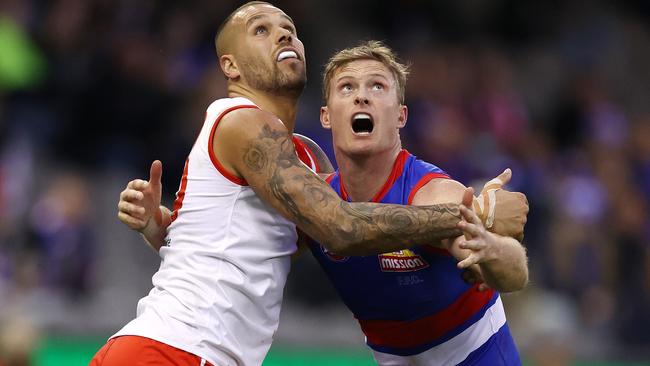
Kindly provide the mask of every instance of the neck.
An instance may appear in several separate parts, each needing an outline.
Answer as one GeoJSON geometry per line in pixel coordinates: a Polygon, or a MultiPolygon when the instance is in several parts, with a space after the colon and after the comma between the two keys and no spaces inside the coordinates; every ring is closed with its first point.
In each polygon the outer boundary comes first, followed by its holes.
{"type": "Polygon", "coordinates": [[[401,150],[401,145],[399,144],[394,147],[383,152],[360,156],[351,156],[335,149],[335,153],[336,159],[343,184],[350,200],[356,202],[368,202],[376,195],[383,186],[390,175],[395,161],[401,150]]]}
{"type": "Polygon", "coordinates": [[[282,95],[274,94],[258,90],[254,90],[243,85],[230,84],[228,87],[228,97],[243,97],[249,99],[261,109],[275,115],[283,122],[289,133],[293,133],[295,125],[295,121],[297,110],[298,99],[299,95],[282,95]]]}

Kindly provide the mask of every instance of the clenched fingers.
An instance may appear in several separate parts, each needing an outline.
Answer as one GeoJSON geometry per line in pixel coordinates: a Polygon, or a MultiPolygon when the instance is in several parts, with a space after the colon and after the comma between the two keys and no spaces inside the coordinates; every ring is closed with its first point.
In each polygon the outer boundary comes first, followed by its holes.
{"type": "Polygon", "coordinates": [[[127,188],[138,190],[140,191],[145,189],[149,186],[149,182],[141,179],[136,179],[131,181],[127,184],[127,188]]]}
{"type": "Polygon", "coordinates": [[[141,206],[135,205],[126,201],[121,200],[118,204],[118,208],[119,212],[123,212],[129,215],[138,217],[144,215],[145,213],[145,208],[141,206]]]}
{"type": "Polygon", "coordinates": [[[123,201],[130,201],[128,202],[138,201],[144,198],[144,194],[140,191],[133,189],[127,188],[120,193],[120,200],[123,201]]]}
{"type": "Polygon", "coordinates": [[[118,211],[118,218],[121,222],[125,224],[130,228],[136,230],[142,230],[146,226],[146,222],[144,220],[136,218],[125,213],[120,211],[119,213],[118,211]]]}

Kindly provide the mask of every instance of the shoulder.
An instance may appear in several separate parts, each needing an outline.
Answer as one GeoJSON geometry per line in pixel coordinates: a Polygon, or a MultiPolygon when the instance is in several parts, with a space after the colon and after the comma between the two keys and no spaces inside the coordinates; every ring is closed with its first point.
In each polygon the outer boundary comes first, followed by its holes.
{"type": "Polygon", "coordinates": [[[446,178],[436,178],[431,180],[419,189],[415,194],[412,201],[412,205],[428,205],[440,203],[455,202],[461,202],[462,196],[466,187],[461,182],[446,178]]]}
{"type": "Polygon", "coordinates": [[[276,154],[281,151],[289,153],[294,151],[289,132],[281,121],[273,114],[257,108],[238,108],[226,113],[221,116],[217,126],[213,127],[210,138],[211,144],[210,156],[213,162],[219,161],[223,169],[236,177],[248,180],[243,174],[245,170],[244,160],[254,158],[259,159],[271,154],[276,154]]]}
{"type": "Polygon", "coordinates": [[[215,100],[207,107],[206,112],[208,116],[216,117],[220,115],[224,115],[234,110],[241,109],[258,109],[260,108],[247,98],[240,97],[228,98],[222,98],[215,100]]]}
{"type": "Polygon", "coordinates": [[[441,178],[450,178],[449,174],[439,167],[433,164],[423,160],[412,154],[407,151],[408,156],[412,163],[411,164],[412,169],[422,172],[432,173],[441,178]]]}
{"type": "Polygon", "coordinates": [[[320,169],[319,173],[328,174],[334,172],[333,167],[328,157],[318,144],[311,139],[305,136],[300,134],[295,133],[292,135],[305,144],[308,149],[312,152],[318,163],[320,169]]]}
{"type": "Polygon", "coordinates": [[[260,131],[281,133],[286,135],[288,132],[286,128],[279,118],[273,114],[253,106],[241,106],[241,108],[234,107],[222,116],[219,128],[222,132],[221,133],[256,137],[260,131]]]}

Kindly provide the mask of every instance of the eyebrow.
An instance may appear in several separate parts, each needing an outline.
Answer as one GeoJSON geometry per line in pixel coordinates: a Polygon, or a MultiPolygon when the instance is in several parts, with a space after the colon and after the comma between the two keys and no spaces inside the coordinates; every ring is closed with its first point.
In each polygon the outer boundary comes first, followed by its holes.
{"type": "MultiPolygon", "coordinates": [[[[346,79],[353,79],[357,78],[351,75],[345,75],[343,71],[343,75],[341,75],[338,77],[333,78],[333,80],[338,81],[340,81],[346,79]]],[[[368,76],[375,77],[379,77],[384,79],[388,81],[390,81],[390,79],[385,75],[378,73],[372,73],[365,75],[368,76]]]]}
{"type": "MultiPolygon", "coordinates": [[[[269,16],[266,14],[259,14],[250,18],[246,23],[246,28],[247,28],[254,22],[259,19],[264,18],[269,16]]],[[[281,18],[282,17],[286,19],[295,27],[295,24],[291,17],[285,14],[281,14],[281,18]]]]}

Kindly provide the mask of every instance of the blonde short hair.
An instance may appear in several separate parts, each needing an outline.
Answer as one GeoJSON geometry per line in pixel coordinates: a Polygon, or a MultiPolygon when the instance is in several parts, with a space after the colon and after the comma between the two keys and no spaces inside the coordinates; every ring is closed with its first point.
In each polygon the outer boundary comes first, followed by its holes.
{"type": "Polygon", "coordinates": [[[331,57],[325,67],[323,74],[323,99],[326,104],[329,96],[330,88],[329,83],[337,70],[351,62],[359,60],[375,60],[380,62],[386,66],[392,73],[397,83],[397,96],[401,104],[404,104],[405,98],[405,94],[406,80],[409,73],[409,66],[399,62],[394,51],[380,41],[372,40],[363,42],[356,46],[339,51],[331,57]]]}

